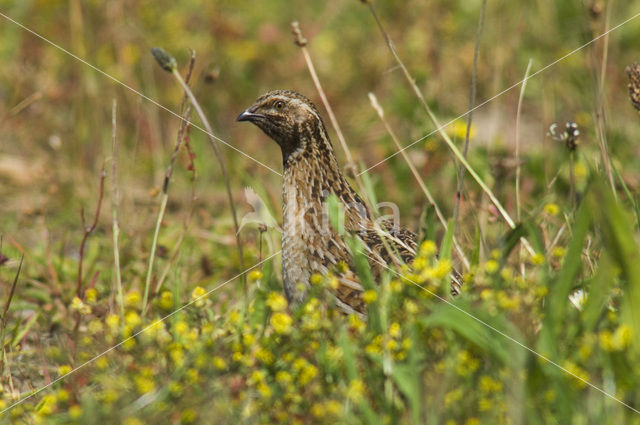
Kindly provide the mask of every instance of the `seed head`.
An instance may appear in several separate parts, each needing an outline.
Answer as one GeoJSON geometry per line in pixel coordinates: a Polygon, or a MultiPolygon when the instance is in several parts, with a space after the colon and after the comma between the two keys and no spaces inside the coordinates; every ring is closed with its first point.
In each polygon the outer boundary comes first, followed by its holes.
{"type": "Polygon", "coordinates": [[[177,63],[174,57],[171,56],[168,52],[163,49],[159,47],[154,47],[150,50],[152,54],[160,66],[166,71],[170,73],[174,71],[177,67],[177,63]]]}
{"type": "Polygon", "coordinates": [[[633,105],[636,110],[640,111],[640,65],[637,63],[627,66],[626,71],[630,81],[629,86],[629,93],[631,101],[633,105]]]}

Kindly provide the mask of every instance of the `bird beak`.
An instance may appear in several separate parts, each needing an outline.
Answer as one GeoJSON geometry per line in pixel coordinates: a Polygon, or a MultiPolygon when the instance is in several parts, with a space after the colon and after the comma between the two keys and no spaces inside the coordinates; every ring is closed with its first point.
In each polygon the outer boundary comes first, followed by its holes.
{"type": "Polygon", "coordinates": [[[251,121],[249,122],[256,120],[256,119],[265,118],[265,116],[261,114],[257,114],[249,111],[249,109],[247,109],[238,116],[236,120],[239,121],[251,121]]]}

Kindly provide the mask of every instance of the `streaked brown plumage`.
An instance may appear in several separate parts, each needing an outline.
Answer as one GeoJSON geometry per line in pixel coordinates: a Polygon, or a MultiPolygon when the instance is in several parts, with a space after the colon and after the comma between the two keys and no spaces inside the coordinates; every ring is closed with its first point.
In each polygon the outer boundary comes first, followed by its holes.
{"type": "MultiPolygon", "coordinates": [[[[345,214],[344,227],[345,231],[358,235],[366,249],[375,279],[379,276],[383,267],[379,263],[390,264],[392,258],[385,246],[389,247],[407,263],[415,256],[416,234],[389,221],[382,223],[387,232],[386,243],[382,242],[379,231],[375,229],[371,213],[340,171],[328,134],[318,111],[309,99],[293,91],[278,90],[270,92],[258,98],[253,105],[238,116],[238,121],[250,121],[261,129],[280,146],[284,163],[282,256],[284,289],[289,302],[299,303],[304,300],[310,277],[315,273],[325,274],[341,261],[353,265],[350,252],[344,239],[330,224],[323,203],[330,194],[335,194],[342,203],[345,214]]],[[[338,306],[346,313],[365,311],[361,296],[363,289],[354,273],[349,271],[340,275],[340,284],[336,292],[338,306]]]]}

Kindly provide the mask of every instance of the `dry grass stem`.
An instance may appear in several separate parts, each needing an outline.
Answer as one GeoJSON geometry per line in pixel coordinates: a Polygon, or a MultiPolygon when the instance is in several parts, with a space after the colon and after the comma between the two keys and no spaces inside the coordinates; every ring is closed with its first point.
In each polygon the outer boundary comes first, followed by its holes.
{"type": "MultiPolygon", "coordinates": [[[[148,305],[151,282],[159,232],[165,214],[168,201],[168,192],[175,162],[182,144],[189,119],[191,108],[187,103],[188,95],[186,90],[182,101],[182,117],[173,152],[168,166],[166,170],[162,188],[162,196],[160,208],[156,222],[151,250],[145,283],[143,299],[142,314],[144,317],[148,305]]],[[[186,88],[190,79],[195,61],[195,54],[192,52],[185,80],[180,76],[180,81],[183,81],[186,88]]],[[[175,59],[170,57],[173,61],[175,67],[175,59]]],[[[164,65],[163,69],[168,70],[164,65]]]]}
{"type": "Polygon", "coordinates": [[[607,138],[606,133],[605,98],[605,91],[606,70],[608,59],[609,35],[609,31],[611,11],[613,0],[608,0],[605,16],[605,22],[604,35],[602,39],[602,57],[600,67],[599,77],[596,77],[598,81],[596,89],[597,93],[596,117],[599,143],[603,165],[606,174],[613,194],[615,199],[617,199],[617,194],[613,177],[611,161],[609,155],[607,138]]]}
{"type": "MultiPolygon", "coordinates": [[[[510,228],[514,229],[516,224],[497,198],[493,192],[471,166],[460,151],[451,140],[426,102],[420,90],[403,62],[399,56],[391,39],[387,33],[377,15],[371,2],[366,2],[377,24],[380,31],[396,61],[402,70],[404,75],[427,114],[443,139],[453,153],[454,157],[458,159],[486,194],[510,228]]],[[[526,239],[522,239],[525,247],[531,255],[535,254],[534,249],[526,239]]]]}
{"type": "MultiPolygon", "coordinates": [[[[486,7],[486,0],[482,1],[475,42],[471,84],[469,96],[469,101],[464,144],[463,155],[466,159],[468,153],[473,113],[477,89],[478,60],[484,22],[484,18],[486,7]]],[[[458,179],[456,193],[456,198],[453,213],[453,222],[457,223],[462,194],[465,170],[464,166],[460,165],[458,171],[458,179]]]]}
{"type": "Polygon", "coordinates": [[[6,357],[5,348],[5,335],[7,323],[7,317],[10,306],[13,299],[19,278],[23,263],[24,259],[24,255],[22,255],[20,262],[9,292],[3,311],[1,319],[0,342],[2,345],[2,358],[0,358],[0,373],[4,373],[4,368],[6,357]]]}
{"type": "Polygon", "coordinates": [[[112,108],[112,175],[111,179],[112,187],[112,228],[113,244],[114,266],[117,294],[117,301],[122,321],[124,318],[124,299],[123,294],[121,273],[119,249],[119,234],[120,230],[118,218],[119,208],[119,203],[120,195],[118,185],[118,148],[116,131],[117,129],[117,104],[116,99],[113,99],[112,108]]]}
{"type": "MultiPolygon", "coordinates": [[[[222,172],[233,220],[240,267],[244,270],[244,259],[243,248],[239,230],[237,214],[231,190],[229,177],[225,162],[219,147],[217,139],[212,136],[213,132],[210,124],[197,100],[189,87],[182,78],[178,71],[175,68],[172,73],[182,87],[205,127],[210,143],[213,148],[222,172]]],[[[242,275],[243,285],[246,285],[246,277],[242,275]]]]}
{"type": "MultiPolygon", "coordinates": [[[[347,159],[347,167],[355,167],[353,159],[337,120],[329,103],[326,95],[323,89],[317,74],[310,55],[306,47],[308,42],[306,38],[303,36],[298,21],[293,21],[291,25],[295,43],[301,50],[313,81],[317,91],[329,116],[332,125],[337,135],[343,150],[347,159]]],[[[354,171],[353,176],[355,180],[362,198],[371,213],[375,215],[377,210],[370,200],[364,184],[359,174],[354,171]]],[[[402,264],[400,257],[388,244],[384,236],[385,230],[381,228],[378,222],[373,220],[374,227],[387,251],[391,254],[391,258],[396,265],[402,264]]]]}
{"type": "MultiPolygon", "coordinates": [[[[376,111],[397,148],[400,150],[401,154],[411,171],[430,204],[433,206],[437,216],[446,231],[448,228],[448,224],[434,198],[420,176],[415,166],[404,150],[401,150],[401,146],[395,133],[384,116],[384,110],[378,102],[375,94],[369,92],[369,97],[372,106],[376,111]]],[[[463,251],[454,235],[453,240],[454,246],[466,269],[468,269],[470,265],[469,261],[463,251]]]]}
{"type": "Polygon", "coordinates": [[[79,250],[79,257],[77,278],[76,295],[77,297],[82,298],[83,263],[85,246],[88,238],[95,229],[98,221],[101,209],[104,192],[104,183],[106,176],[106,172],[103,166],[101,173],[98,196],[98,199],[93,221],[89,227],[86,226],[84,213],[84,209],[81,210],[82,227],[85,229],[79,250]]]}

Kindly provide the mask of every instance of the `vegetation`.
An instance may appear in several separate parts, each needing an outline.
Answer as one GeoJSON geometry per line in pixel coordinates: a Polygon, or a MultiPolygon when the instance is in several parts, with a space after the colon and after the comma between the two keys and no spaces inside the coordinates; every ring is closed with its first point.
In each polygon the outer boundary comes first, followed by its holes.
{"type": "Polygon", "coordinates": [[[626,66],[638,61],[639,1],[487,2],[482,1],[316,2],[169,1],[0,1],[0,200],[0,293],[2,354],[0,358],[0,424],[312,423],[573,424],[640,424],[640,213],[637,190],[640,184],[638,86],[630,103],[626,66]],[[313,275],[309,301],[295,310],[288,307],[282,293],[279,248],[281,160],[278,147],[252,127],[235,125],[235,117],[267,89],[288,88],[308,95],[324,111],[316,85],[308,73],[311,60],[351,152],[335,149],[352,176],[370,200],[395,202],[406,226],[420,230],[423,242],[413,263],[391,270],[378,286],[367,280],[366,256],[353,244],[356,268],[367,286],[368,317],[340,315],[332,305],[333,276],[313,275]],[[449,296],[451,267],[463,272],[465,283],[459,296],[449,296]],[[460,205],[455,204],[465,139],[469,139],[460,205]],[[289,25],[296,19],[308,45],[295,44],[289,25]],[[176,61],[162,57],[166,74],[150,52],[161,45],[176,61]],[[467,122],[472,79],[475,98],[471,126],[467,122]],[[397,56],[388,48],[372,10],[395,47],[397,56]],[[189,82],[196,104],[177,79],[189,82]],[[396,142],[411,148],[398,155],[396,142]],[[433,120],[444,124],[439,135],[433,120]]]}

